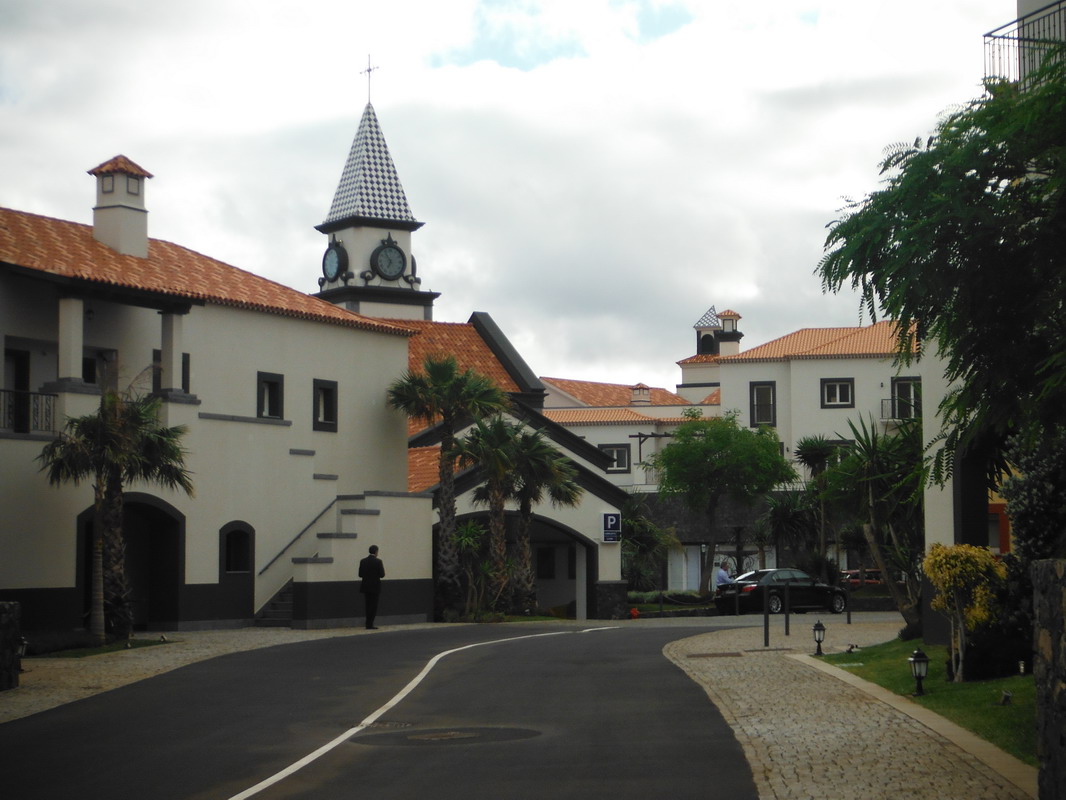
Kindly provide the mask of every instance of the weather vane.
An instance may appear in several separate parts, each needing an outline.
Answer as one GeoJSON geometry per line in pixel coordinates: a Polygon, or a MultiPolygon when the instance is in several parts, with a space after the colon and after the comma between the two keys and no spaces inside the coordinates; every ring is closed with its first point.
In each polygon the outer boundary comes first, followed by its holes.
{"type": "Polygon", "coordinates": [[[367,75],[367,102],[370,103],[370,91],[371,73],[381,67],[377,66],[371,66],[371,59],[368,53],[367,68],[359,73],[367,75]]]}

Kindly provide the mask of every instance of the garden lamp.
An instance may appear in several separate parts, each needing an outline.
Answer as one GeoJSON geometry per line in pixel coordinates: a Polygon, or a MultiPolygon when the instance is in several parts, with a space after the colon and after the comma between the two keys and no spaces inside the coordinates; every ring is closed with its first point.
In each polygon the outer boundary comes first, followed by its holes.
{"type": "Polygon", "coordinates": [[[916,689],[913,696],[920,696],[924,695],[922,683],[928,674],[929,658],[922,650],[918,649],[908,659],[911,669],[912,675],[916,682],[916,689]]]}
{"type": "Polygon", "coordinates": [[[820,656],[824,655],[821,645],[824,640],[826,628],[819,619],[812,628],[814,639],[816,643],[816,649],[815,656],[820,656]]]}

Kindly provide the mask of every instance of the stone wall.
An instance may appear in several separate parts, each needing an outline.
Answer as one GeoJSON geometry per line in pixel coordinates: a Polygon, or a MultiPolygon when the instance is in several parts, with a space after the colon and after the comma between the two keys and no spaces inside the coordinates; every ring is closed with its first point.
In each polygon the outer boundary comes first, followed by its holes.
{"type": "Polygon", "coordinates": [[[21,639],[20,620],[20,604],[12,602],[0,602],[0,691],[15,688],[19,685],[20,660],[18,654],[19,643],[21,639]]]}
{"type": "Polygon", "coordinates": [[[1034,609],[1035,615],[1034,648],[1035,652],[1034,669],[1037,697],[1037,752],[1040,760],[1039,787],[1040,800],[1066,800],[1066,628],[1066,560],[1044,560],[1034,562],[1031,573],[1034,587],[1034,609]]]}

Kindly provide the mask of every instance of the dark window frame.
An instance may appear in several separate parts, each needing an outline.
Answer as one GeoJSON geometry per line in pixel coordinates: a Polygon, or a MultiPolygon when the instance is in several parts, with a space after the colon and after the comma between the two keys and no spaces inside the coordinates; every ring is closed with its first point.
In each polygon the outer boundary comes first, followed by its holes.
{"type": "Polygon", "coordinates": [[[337,381],[321,379],[313,379],[312,411],[313,415],[313,430],[327,432],[338,432],[338,385],[337,381]]]}
{"type": "Polygon", "coordinates": [[[257,417],[269,419],[284,419],[284,374],[259,371],[257,375],[257,397],[256,401],[257,417]]]}
{"type": "MultiPolygon", "coordinates": [[[[152,394],[159,394],[162,388],[161,381],[162,351],[158,349],[153,349],[152,390],[152,394]]],[[[191,359],[190,354],[182,352],[181,363],[181,391],[187,394],[191,394],[191,359]]]]}
{"type": "Polygon", "coordinates": [[[606,471],[613,474],[622,474],[631,473],[632,469],[631,448],[631,443],[609,443],[598,445],[598,449],[612,455],[614,462],[608,467],[606,471]],[[612,451],[623,451],[625,454],[625,466],[618,466],[618,458],[614,455],[612,451]]]}
{"type": "Polygon", "coordinates": [[[777,414],[776,381],[751,381],[749,385],[749,426],[754,428],[763,425],[777,427],[777,414]],[[769,389],[771,397],[769,405],[770,415],[770,420],[759,419],[756,410],[762,406],[756,402],[757,391],[761,389],[769,389]]]}
{"type": "Polygon", "coordinates": [[[252,573],[254,567],[255,549],[255,529],[243,522],[231,522],[219,530],[219,567],[221,576],[229,575],[248,574],[252,573]]]}
{"type": "Polygon", "coordinates": [[[921,378],[917,376],[898,376],[891,379],[891,389],[892,411],[894,419],[920,419],[922,415],[922,405],[921,378]],[[902,399],[899,391],[902,386],[910,386],[909,397],[902,399]],[[903,414],[904,407],[911,413],[903,414]]]}
{"type": "Polygon", "coordinates": [[[854,378],[822,378],[820,381],[820,400],[822,409],[846,409],[855,407],[855,393],[854,378]],[[827,393],[830,386],[847,386],[849,398],[847,402],[830,402],[827,397],[827,393]]]}

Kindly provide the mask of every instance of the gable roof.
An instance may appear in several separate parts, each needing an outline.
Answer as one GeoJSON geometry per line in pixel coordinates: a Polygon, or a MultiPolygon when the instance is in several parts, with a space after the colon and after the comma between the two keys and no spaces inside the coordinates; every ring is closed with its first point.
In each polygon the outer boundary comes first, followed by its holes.
{"type": "Polygon", "coordinates": [[[645,415],[627,408],[550,408],[543,411],[543,415],[554,422],[564,426],[577,425],[620,425],[657,423],[658,424],[675,424],[684,420],[680,417],[674,418],[665,418],[645,415]]]}
{"type": "Polygon", "coordinates": [[[720,364],[805,359],[892,357],[897,353],[896,335],[897,325],[892,321],[882,321],[863,327],[816,328],[802,329],[736,355],[718,357],[720,364]]]}
{"type": "MultiPolygon", "coordinates": [[[[556,378],[542,377],[541,381],[572,397],[578,403],[587,407],[628,407],[632,405],[632,390],[634,386],[622,384],[614,384],[556,378]]],[[[681,396],[662,388],[650,387],[650,405],[691,405],[681,396]]],[[[646,388],[643,384],[636,384],[641,387],[646,388]]]]}
{"type": "Polygon", "coordinates": [[[92,226],[0,207],[0,263],[34,277],[86,290],[96,289],[120,295],[125,301],[155,307],[171,303],[222,305],[396,335],[411,335],[405,327],[370,319],[262,277],[172,243],[149,238],[147,258],[121,254],[94,239],[92,226]]]}

